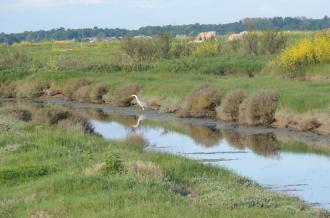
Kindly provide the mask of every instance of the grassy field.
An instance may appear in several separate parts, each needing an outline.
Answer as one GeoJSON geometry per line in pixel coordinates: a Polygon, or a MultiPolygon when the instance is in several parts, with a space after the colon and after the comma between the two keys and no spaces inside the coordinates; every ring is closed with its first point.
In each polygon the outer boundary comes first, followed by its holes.
{"type": "MultiPolygon", "coordinates": [[[[56,124],[50,125],[40,122],[40,115],[33,115],[33,122],[28,123],[18,120],[2,110],[0,117],[0,217],[142,217],[275,217],[319,217],[326,216],[325,212],[317,209],[313,209],[298,199],[267,191],[250,181],[221,168],[215,168],[182,158],[169,155],[150,153],[142,151],[143,142],[129,138],[126,142],[107,141],[97,136],[69,127],[60,128],[60,121],[56,124]]],[[[35,112],[48,111],[46,116],[55,116],[46,108],[40,108],[35,112]]],[[[45,116],[43,120],[50,119],[45,116]]]]}

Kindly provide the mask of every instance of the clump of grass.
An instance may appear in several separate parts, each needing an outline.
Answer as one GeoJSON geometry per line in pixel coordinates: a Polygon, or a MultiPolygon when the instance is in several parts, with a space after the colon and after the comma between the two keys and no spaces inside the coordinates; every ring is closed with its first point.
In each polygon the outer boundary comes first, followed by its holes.
{"type": "Polygon", "coordinates": [[[160,181],[163,180],[164,176],[163,172],[159,165],[156,164],[152,162],[146,162],[138,160],[138,161],[131,162],[126,165],[127,173],[135,176],[140,179],[149,178],[160,181]]]}
{"type": "Polygon", "coordinates": [[[90,92],[90,101],[93,103],[100,103],[104,102],[103,100],[103,96],[108,93],[108,88],[105,84],[99,83],[94,85],[93,85],[90,92]]]}
{"type": "Polygon", "coordinates": [[[86,133],[94,133],[94,129],[91,123],[85,118],[81,116],[75,115],[71,116],[66,119],[63,119],[61,120],[57,123],[59,127],[65,128],[68,129],[74,129],[82,131],[86,133]]]}
{"type": "Polygon", "coordinates": [[[73,94],[72,99],[75,100],[79,101],[80,102],[89,102],[89,98],[91,91],[91,87],[92,89],[91,85],[88,85],[84,86],[76,90],[73,94]]]}
{"type": "Polygon", "coordinates": [[[299,114],[288,111],[279,111],[275,113],[275,117],[276,121],[274,124],[275,127],[286,128],[290,128],[295,129],[301,131],[314,131],[318,130],[319,127],[324,127],[319,131],[324,131],[328,133],[330,132],[327,126],[330,126],[329,114],[316,112],[317,113],[310,112],[299,114]]]}
{"type": "Polygon", "coordinates": [[[183,106],[180,109],[178,113],[180,117],[210,117],[215,116],[216,112],[216,107],[220,104],[221,98],[221,96],[219,91],[216,86],[206,85],[202,85],[195,88],[189,93],[187,95],[184,100],[183,106]]]}
{"type": "Polygon", "coordinates": [[[11,111],[10,114],[16,118],[23,121],[28,122],[32,120],[32,113],[30,111],[23,109],[15,109],[11,111]]]}
{"type": "Polygon", "coordinates": [[[18,83],[16,89],[16,96],[19,98],[31,98],[44,96],[47,92],[47,91],[50,87],[50,86],[49,82],[43,81],[22,81],[18,83]]]}
{"type": "Polygon", "coordinates": [[[51,82],[50,85],[49,89],[46,91],[46,95],[49,96],[54,96],[62,94],[62,90],[60,86],[53,82],[51,82]]]}
{"type": "Polygon", "coordinates": [[[86,86],[90,84],[91,82],[85,79],[81,79],[82,78],[78,79],[72,79],[66,82],[66,83],[63,90],[63,94],[64,94],[66,98],[71,99],[72,99],[74,93],[80,88],[84,86],[86,86]]]}
{"type": "Polygon", "coordinates": [[[3,82],[0,87],[0,96],[6,98],[15,98],[16,96],[16,92],[17,86],[16,82],[3,82]]]}
{"type": "Polygon", "coordinates": [[[229,121],[237,121],[239,118],[239,107],[242,103],[246,97],[244,91],[240,90],[235,90],[226,95],[223,100],[220,107],[217,108],[217,116],[220,120],[229,121]]]}
{"type": "Polygon", "coordinates": [[[117,89],[114,94],[111,102],[114,106],[123,107],[131,106],[131,103],[133,99],[131,96],[131,95],[136,94],[141,90],[141,86],[137,84],[128,84],[117,89]]]}
{"type": "Polygon", "coordinates": [[[274,120],[274,115],[277,108],[278,97],[276,93],[272,91],[259,91],[251,96],[244,100],[240,107],[239,116],[241,124],[242,123],[250,125],[256,125],[269,126],[274,120]]]}

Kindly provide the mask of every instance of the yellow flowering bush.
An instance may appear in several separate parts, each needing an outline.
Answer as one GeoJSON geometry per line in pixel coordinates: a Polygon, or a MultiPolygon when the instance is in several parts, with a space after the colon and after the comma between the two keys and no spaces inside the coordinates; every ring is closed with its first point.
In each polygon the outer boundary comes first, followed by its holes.
{"type": "Polygon", "coordinates": [[[192,54],[195,57],[208,57],[217,55],[220,51],[220,43],[219,43],[215,41],[211,41],[207,42],[204,42],[199,44],[193,49],[192,54]]]}
{"type": "Polygon", "coordinates": [[[330,63],[330,36],[326,34],[318,34],[310,39],[306,39],[300,42],[296,45],[292,47],[288,48],[280,55],[279,60],[281,66],[286,70],[290,72],[296,72],[306,66],[310,66],[312,65],[326,63],[330,63]]]}

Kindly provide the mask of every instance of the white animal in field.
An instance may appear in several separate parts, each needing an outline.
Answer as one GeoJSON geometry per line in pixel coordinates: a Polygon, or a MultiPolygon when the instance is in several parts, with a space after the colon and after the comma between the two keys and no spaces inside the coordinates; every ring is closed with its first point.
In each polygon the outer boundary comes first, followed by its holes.
{"type": "Polygon", "coordinates": [[[232,34],[228,37],[227,41],[231,42],[233,41],[237,41],[243,39],[244,35],[248,34],[248,32],[246,31],[242,31],[244,32],[241,32],[237,34],[232,34]]]}
{"type": "Polygon", "coordinates": [[[139,100],[138,96],[136,95],[131,95],[131,97],[135,98],[135,99],[140,107],[143,109],[141,110],[145,110],[146,105],[147,106],[145,102],[139,100]]]}
{"type": "Polygon", "coordinates": [[[216,40],[216,33],[215,31],[212,31],[208,32],[202,32],[197,35],[195,39],[195,42],[202,42],[206,40],[216,40]]]}

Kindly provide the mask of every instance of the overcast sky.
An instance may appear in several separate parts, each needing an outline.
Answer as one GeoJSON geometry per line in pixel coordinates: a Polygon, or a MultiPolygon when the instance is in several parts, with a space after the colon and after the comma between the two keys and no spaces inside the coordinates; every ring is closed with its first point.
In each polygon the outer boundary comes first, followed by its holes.
{"type": "Polygon", "coordinates": [[[21,32],[27,30],[47,30],[59,27],[73,28],[92,27],[96,26],[101,27],[116,28],[114,27],[134,29],[142,26],[151,25],[184,24],[200,23],[211,24],[221,24],[236,21],[248,17],[300,16],[316,18],[321,18],[326,15],[330,16],[330,0],[0,0],[0,32],[21,32]]]}

